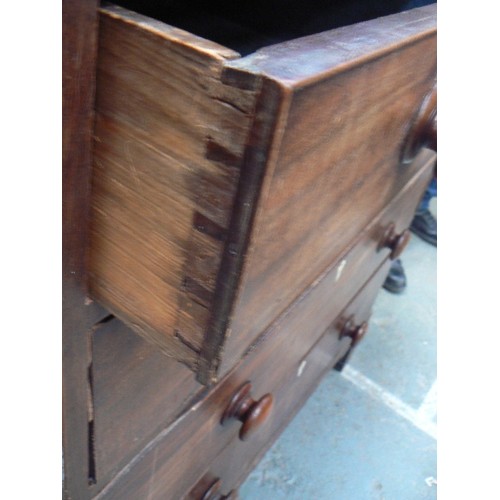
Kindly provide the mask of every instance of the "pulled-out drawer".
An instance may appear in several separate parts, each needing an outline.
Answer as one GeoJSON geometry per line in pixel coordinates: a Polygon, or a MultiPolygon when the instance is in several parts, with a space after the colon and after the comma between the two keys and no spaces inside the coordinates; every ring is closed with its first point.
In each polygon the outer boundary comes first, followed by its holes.
{"type": "MultiPolygon", "coordinates": [[[[229,371],[268,326],[350,247],[361,232],[404,187],[423,165],[404,154],[410,141],[414,151],[427,140],[431,113],[417,113],[434,88],[436,68],[436,6],[429,6],[278,43],[242,57],[231,41],[244,38],[259,46],[304,34],[298,31],[254,38],[231,2],[191,3],[187,1],[155,3],[151,18],[114,5],[101,9],[96,115],[90,271],[91,294],[142,336],[195,371],[200,382],[210,385],[229,371]],[[207,37],[233,32],[222,40],[227,47],[173,26],[184,25],[207,37]]],[[[122,2],[139,9],[142,2],[122,2]]]]}

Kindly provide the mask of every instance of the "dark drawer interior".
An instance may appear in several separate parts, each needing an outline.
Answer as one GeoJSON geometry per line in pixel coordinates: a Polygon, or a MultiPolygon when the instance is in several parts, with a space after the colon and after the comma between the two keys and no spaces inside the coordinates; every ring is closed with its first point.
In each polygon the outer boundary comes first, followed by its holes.
{"type": "Polygon", "coordinates": [[[207,1],[199,0],[151,0],[146,2],[138,0],[117,0],[116,4],[131,10],[183,29],[226,46],[245,55],[265,46],[364,21],[392,14],[418,6],[426,5],[435,2],[427,1],[388,0],[376,2],[372,0],[360,0],[356,1],[346,0],[306,2],[302,0],[262,0],[237,2],[226,0],[207,1]]]}

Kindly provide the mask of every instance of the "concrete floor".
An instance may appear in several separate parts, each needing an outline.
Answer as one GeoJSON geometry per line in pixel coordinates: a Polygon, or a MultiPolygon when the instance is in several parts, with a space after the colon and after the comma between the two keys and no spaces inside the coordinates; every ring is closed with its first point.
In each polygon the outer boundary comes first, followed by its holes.
{"type": "MultiPolygon", "coordinates": [[[[420,500],[435,499],[437,494],[436,475],[436,248],[414,236],[402,259],[408,280],[408,287],[402,295],[393,295],[382,289],[375,304],[368,335],[359,346],[341,374],[333,371],[327,375],[313,395],[242,486],[239,494],[242,500],[299,500],[420,500]]],[[[430,207],[435,213],[435,203],[430,207]]]]}

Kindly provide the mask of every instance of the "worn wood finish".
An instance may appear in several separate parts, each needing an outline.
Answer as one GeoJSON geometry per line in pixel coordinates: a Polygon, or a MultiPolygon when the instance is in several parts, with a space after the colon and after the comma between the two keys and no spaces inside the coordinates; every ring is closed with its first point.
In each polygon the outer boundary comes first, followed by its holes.
{"type": "Polygon", "coordinates": [[[415,173],[417,163],[400,164],[401,152],[412,118],[436,80],[436,55],[435,6],[430,6],[264,49],[253,55],[227,64],[233,78],[253,77],[256,72],[279,82],[289,105],[281,108],[285,129],[282,136],[277,132],[267,164],[260,201],[236,304],[232,312],[231,334],[224,348],[224,358],[219,370],[222,374],[231,367],[260,332],[313,280],[350,244],[363,228],[402,188],[415,173]]]}
{"type": "MultiPolygon", "coordinates": [[[[275,82],[265,81],[259,88],[253,124],[248,146],[245,151],[239,184],[231,221],[225,244],[225,248],[220,267],[213,310],[205,335],[198,366],[198,378],[203,383],[213,383],[217,381],[226,337],[231,334],[230,317],[241,276],[245,257],[249,247],[249,238],[262,188],[266,165],[273,152],[273,143],[276,134],[280,135],[283,125],[279,117],[283,115],[282,110],[286,105],[280,95],[280,88],[275,82]]],[[[258,85],[253,81],[241,81],[228,79],[227,82],[236,86],[258,85]]]]}
{"type": "MultiPolygon", "coordinates": [[[[417,173],[405,187],[383,211],[368,224],[351,246],[347,247],[338,259],[321,274],[314,282],[312,288],[308,289],[292,306],[297,313],[296,317],[298,321],[308,322],[309,318],[320,325],[319,329],[326,327],[362,285],[367,277],[390,255],[391,250],[383,245],[388,227],[392,227],[396,233],[401,234],[408,228],[422,195],[435,172],[435,154],[428,150],[423,150],[415,160],[418,164],[417,173]]],[[[249,349],[254,349],[267,338],[267,331],[252,343],[249,349]]]]}
{"type": "Polygon", "coordinates": [[[68,280],[63,282],[62,336],[62,438],[64,462],[64,498],[71,499],[89,499],[89,487],[93,482],[91,445],[89,427],[93,417],[92,407],[89,400],[89,366],[92,362],[88,347],[88,338],[95,324],[102,319],[107,312],[94,304],[85,304],[85,296],[78,283],[68,280]]]}
{"type": "Polygon", "coordinates": [[[435,10],[432,6],[269,47],[242,59],[229,49],[119,7],[103,8],[99,64],[91,272],[93,295],[137,332],[197,372],[198,379],[205,384],[214,383],[232,368],[258,336],[327,268],[416,173],[420,162],[400,165],[401,151],[410,123],[435,79],[435,10]]]}
{"type": "Polygon", "coordinates": [[[210,313],[223,247],[239,177],[239,169],[251,120],[252,91],[242,91],[237,94],[219,81],[223,61],[239,56],[235,52],[177,29],[111,5],[102,10],[99,49],[97,109],[93,187],[91,285],[93,295],[136,330],[169,354],[195,370],[210,313]]]}
{"type": "MultiPolygon", "coordinates": [[[[377,246],[387,224],[397,221],[399,231],[408,226],[415,207],[433,172],[434,155],[427,151],[420,154],[421,170],[394,201],[362,234],[355,246],[303,295],[299,301],[259,340],[264,344],[251,347],[251,353],[259,347],[269,352],[268,364],[274,366],[273,359],[280,359],[280,363],[287,363],[288,356],[283,352],[283,345],[287,346],[286,352],[298,357],[314,343],[352,296],[362,285],[365,279],[389,254],[389,250],[377,251],[377,246]]],[[[95,351],[108,354],[96,355],[95,395],[98,479],[99,481],[99,463],[107,464],[99,455],[101,447],[109,456],[108,447],[116,452],[121,447],[115,443],[124,439],[121,430],[113,430],[113,423],[130,403],[133,408],[136,404],[117,399],[127,393],[117,390],[126,382],[120,383],[120,379],[129,380],[135,376],[147,382],[140,385],[146,390],[154,408],[159,406],[153,402],[164,395],[164,391],[151,379],[162,374],[144,361],[134,368],[133,361],[138,357],[132,353],[127,354],[128,349],[148,352],[161,365],[161,356],[155,355],[153,349],[147,347],[129,332],[130,339],[117,339],[120,330],[108,332],[106,344],[96,338],[95,351]],[[99,416],[100,412],[108,423],[106,429],[110,434],[102,433],[103,442],[99,442],[99,416]],[[115,375],[111,375],[118,366],[105,361],[107,357],[127,360],[115,375]],[[101,405],[100,397],[109,398],[113,401],[118,400],[114,409],[111,404],[101,405]],[[148,380],[152,385],[148,390],[148,380]]],[[[183,454],[171,456],[170,465],[176,473],[174,477],[168,475],[166,479],[173,482],[179,473],[178,462],[188,461],[202,464],[225,443],[234,433],[225,435],[220,433],[219,421],[233,393],[226,393],[223,397],[211,400],[197,418],[190,416],[191,423],[186,425],[199,428],[194,438],[190,430],[176,429],[180,434],[179,440],[172,434],[166,445],[171,451],[183,446],[183,439],[198,439],[197,444],[188,444],[189,449],[198,449],[197,454],[187,457],[183,454]],[[220,405],[220,415],[209,413],[209,407],[213,413],[216,404],[220,405]]],[[[192,480],[191,473],[196,474],[197,468],[193,465],[187,478],[176,491],[178,495],[192,480]]],[[[142,411],[144,418],[151,417],[149,426],[160,425],[154,421],[154,413],[144,405],[142,411]]],[[[258,372],[267,365],[262,361],[257,367],[244,370],[249,378],[254,372],[258,372]]],[[[127,394],[134,401],[141,396],[132,391],[127,394]]],[[[103,334],[111,327],[111,323],[102,329],[103,334]]],[[[103,486],[106,478],[101,477],[103,486]]],[[[258,398],[263,392],[256,392],[258,398]]],[[[168,365],[168,359],[163,362],[168,365]]],[[[264,384],[262,390],[267,390],[264,384]]]]}
{"type": "MultiPolygon", "coordinates": [[[[296,378],[289,373],[297,373],[304,356],[319,339],[349,301],[349,297],[345,296],[345,302],[328,292],[337,269],[332,269],[330,273],[317,282],[283,315],[270,327],[263,337],[265,344],[259,349],[253,348],[241,363],[201,401],[190,408],[181,419],[163,432],[126,467],[127,474],[121,474],[102,491],[98,498],[142,498],[149,492],[153,498],[181,498],[204,473],[207,463],[224,449],[231,440],[238,439],[242,424],[236,420],[220,425],[223,415],[235,393],[247,380],[252,383],[252,393],[258,398],[270,392],[277,403],[283,387],[293,383],[296,378]]],[[[249,439],[249,444],[270,426],[275,420],[285,418],[280,409],[273,408],[268,417],[249,439]]],[[[351,340],[347,338],[341,341],[337,338],[331,346],[331,352],[338,351],[336,359],[342,357],[348,350],[351,340]]],[[[387,263],[382,274],[387,272],[387,263]]]]}
{"type": "Polygon", "coordinates": [[[366,276],[370,276],[390,255],[389,249],[379,248],[379,242],[383,237],[387,226],[392,225],[402,232],[409,226],[414,212],[425,189],[433,175],[436,155],[429,151],[423,151],[418,159],[421,169],[418,173],[385,210],[368,225],[351,247],[316,280],[308,288],[249,348],[248,353],[260,347],[267,348],[267,340],[283,322],[291,325],[295,323],[307,325],[309,338],[316,339],[327,327],[347,304],[366,281],[366,276]]]}
{"type": "Polygon", "coordinates": [[[435,78],[435,7],[425,8],[267,48],[244,59],[228,48],[113,5],[101,10],[101,22],[92,206],[90,277],[92,293],[107,309],[86,300],[90,162],[96,17],[96,3],[64,1],[63,6],[65,38],[64,95],[64,346],[64,412],[65,497],[87,499],[183,498],[186,494],[222,498],[241,483],[257,457],[262,454],[309,395],[326,369],[342,359],[361,335],[372,303],[388,269],[390,252],[396,248],[433,170],[434,155],[426,150],[406,165],[405,145],[412,144],[411,157],[435,135],[435,120],[424,99],[435,78]],[[231,397],[248,380],[252,385],[252,395],[244,394],[231,410],[231,397]],[[151,343],[147,343],[110,315],[108,308],[151,343]],[[249,421],[260,423],[250,435],[245,429],[249,421]],[[391,227],[389,247],[383,249],[383,237],[391,227]],[[223,380],[212,388],[201,387],[188,367],[204,385],[223,380]],[[419,108],[424,109],[425,127],[419,127],[419,108]],[[359,290],[376,268],[377,272],[360,294],[359,290]],[[188,366],[176,363],[160,350],[188,366]]]}
{"type": "Polygon", "coordinates": [[[339,341],[343,329],[347,321],[352,318],[358,324],[369,320],[371,313],[372,305],[389,269],[389,261],[386,261],[377,271],[363,288],[334,321],[310,350],[305,352],[300,360],[288,374],[287,382],[276,395],[276,404],[272,421],[253,439],[243,443],[237,439],[233,440],[211,464],[206,473],[207,477],[218,477],[221,481],[220,491],[226,492],[238,488],[251,470],[269,448],[298,411],[317,386],[323,376],[349,348],[350,340],[346,339],[339,341]]]}
{"type": "Polygon", "coordinates": [[[176,419],[184,411],[191,400],[202,395],[204,387],[195,381],[193,372],[183,365],[164,355],[128,328],[120,320],[114,319],[96,329],[93,335],[93,360],[92,367],[96,477],[97,484],[105,484],[143,448],[152,439],[176,419]]]}
{"type": "Polygon", "coordinates": [[[97,26],[97,1],[63,0],[62,7],[63,51],[62,56],[63,68],[62,159],[63,202],[62,209],[62,282],[63,288],[62,321],[62,439],[64,462],[63,496],[68,499],[81,500],[89,498],[89,441],[88,437],[89,413],[87,402],[87,376],[89,359],[87,353],[87,333],[93,325],[110,313],[86,299],[86,281],[88,238],[88,217],[90,202],[92,123],[94,103],[97,26]]]}

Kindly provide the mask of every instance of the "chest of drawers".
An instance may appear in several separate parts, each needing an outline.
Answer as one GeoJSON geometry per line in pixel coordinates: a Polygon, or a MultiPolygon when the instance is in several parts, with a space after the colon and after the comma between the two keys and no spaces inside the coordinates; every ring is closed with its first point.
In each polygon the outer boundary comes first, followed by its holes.
{"type": "MultiPolygon", "coordinates": [[[[427,148],[435,133],[436,30],[434,5],[311,34],[318,25],[290,10],[285,28],[259,18],[262,29],[256,33],[254,18],[217,1],[212,7],[151,4],[138,14],[139,3],[122,2],[122,6],[106,5],[100,8],[91,191],[85,199],[91,227],[80,239],[89,251],[87,260],[81,258],[81,282],[87,283],[91,305],[84,306],[85,287],[67,285],[67,297],[74,297],[66,311],[67,363],[80,355],[80,364],[66,370],[73,405],[66,404],[65,454],[68,498],[222,498],[236,489],[255,462],[307,398],[328,368],[340,367],[366,331],[370,309],[392,260],[404,249],[413,212],[434,172],[435,154],[427,148]],[[85,342],[69,339],[79,331],[85,342]]],[[[74,256],[77,247],[68,243],[65,251],[74,256]]],[[[67,197],[75,200],[75,190],[67,189],[67,197]]]]}

